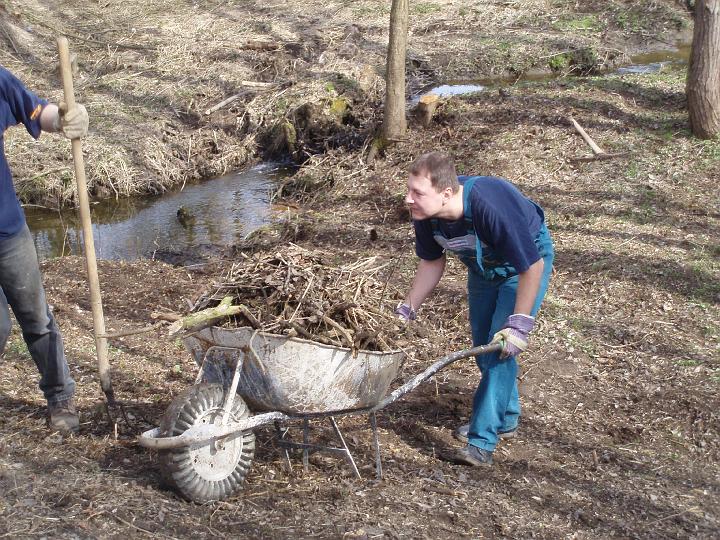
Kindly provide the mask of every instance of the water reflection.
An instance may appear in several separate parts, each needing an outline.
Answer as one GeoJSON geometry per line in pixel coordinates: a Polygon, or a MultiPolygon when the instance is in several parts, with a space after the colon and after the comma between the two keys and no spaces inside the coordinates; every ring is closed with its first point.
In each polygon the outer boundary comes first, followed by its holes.
{"type": "MultiPolygon", "coordinates": [[[[439,85],[426,88],[410,99],[408,105],[412,106],[416,105],[422,96],[428,94],[435,94],[441,97],[455,96],[484,91],[490,87],[497,87],[508,83],[515,84],[518,80],[529,81],[542,81],[559,77],[556,73],[540,73],[524,73],[520,78],[503,76],[493,79],[483,79],[439,85]]],[[[692,43],[678,42],[673,48],[639,54],[631,58],[631,65],[624,66],[617,69],[616,74],[649,74],[659,72],[667,65],[687,64],[691,53],[692,43]]]]}
{"type": "Polygon", "coordinates": [[[646,74],[659,72],[666,66],[671,64],[671,62],[652,62],[654,63],[631,65],[625,66],[618,69],[617,72],[619,74],[646,74]]]}
{"type": "Polygon", "coordinates": [[[428,93],[435,94],[441,97],[460,95],[477,92],[485,90],[486,86],[478,84],[444,84],[431,89],[428,93]]]}
{"type": "Polygon", "coordinates": [[[674,48],[663,50],[639,54],[632,57],[631,61],[633,65],[628,67],[651,65],[683,64],[687,64],[691,55],[692,44],[688,43],[678,42],[674,48]]]}
{"type": "MultiPolygon", "coordinates": [[[[156,250],[177,251],[204,244],[221,245],[232,244],[257,228],[269,222],[272,218],[269,203],[270,194],[279,179],[288,175],[291,171],[276,165],[264,164],[243,172],[185,187],[182,191],[172,192],[159,196],[107,201],[91,207],[96,254],[99,259],[131,260],[151,256],[156,250]]],[[[79,218],[74,210],[59,212],[27,208],[26,216],[40,258],[82,254],[82,233],[79,218]]]]}

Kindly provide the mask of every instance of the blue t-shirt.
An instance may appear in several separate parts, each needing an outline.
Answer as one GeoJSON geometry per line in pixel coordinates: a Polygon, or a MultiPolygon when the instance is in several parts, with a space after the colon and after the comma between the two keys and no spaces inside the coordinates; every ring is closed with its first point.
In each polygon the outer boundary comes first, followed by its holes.
{"type": "Polygon", "coordinates": [[[22,228],[25,222],[24,215],[15,191],[10,170],[5,156],[4,145],[4,133],[10,127],[23,123],[30,134],[36,139],[41,135],[40,115],[47,102],[26,89],[20,81],[4,68],[0,66],[0,239],[6,238],[15,234],[22,228]]]}
{"type": "MultiPolygon", "coordinates": [[[[481,176],[473,177],[475,181],[471,191],[467,196],[472,218],[472,229],[485,250],[492,252],[502,259],[501,263],[509,263],[518,273],[522,273],[541,258],[534,241],[544,222],[544,213],[540,207],[521,193],[516,187],[506,180],[494,177],[481,176]]],[[[436,260],[444,254],[444,248],[436,240],[433,234],[433,219],[414,220],[416,240],[416,254],[421,258],[427,260],[436,260]]],[[[464,239],[468,237],[468,223],[462,218],[456,221],[441,219],[434,220],[439,231],[447,240],[448,245],[452,250],[454,238],[459,249],[472,246],[463,246],[464,239]]],[[[458,180],[463,186],[470,177],[459,176],[458,180]]]]}

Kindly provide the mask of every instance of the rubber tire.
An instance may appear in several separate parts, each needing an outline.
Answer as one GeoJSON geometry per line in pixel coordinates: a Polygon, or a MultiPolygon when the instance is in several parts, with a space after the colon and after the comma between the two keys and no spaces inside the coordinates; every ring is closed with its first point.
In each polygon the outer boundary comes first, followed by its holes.
{"type": "MultiPolygon", "coordinates": [[[[222,478],[207,479],[193,462],[193,452],[204,451],[213,441],[159,452],[159,462],[163,477],[168,486],[179,492],[185,499],[199,503],[222,500],[231,496],[240,490],[254,458],[255,438],[253,432],[248,430],[237,435],[235,444],[242,444],[234,469],[227,467],[222,478]]],[[[222,384],[211,384],[203,383],[191,387],[175,398],[164,414],[160,424],[160,436],[167,437],[180,435],[215,410],[217,415],[212,418],[214,422],[221,416],[224,399],[224,392],[222,384]]],[[[232,407],[231,420],[239,421],[250,416],[250,412],[242,398],[236,394],[232,407]]]]}

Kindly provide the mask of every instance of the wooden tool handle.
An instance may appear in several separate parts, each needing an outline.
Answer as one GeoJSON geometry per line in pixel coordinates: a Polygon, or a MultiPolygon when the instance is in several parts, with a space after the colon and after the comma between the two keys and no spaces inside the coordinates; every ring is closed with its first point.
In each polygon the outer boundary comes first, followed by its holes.
{"type": "MultiPolygon", "coordinates": [[[[81,138],[76,138],[71,140],[77,190],[79,211],[82,225],[86,266],[90,290],[97,358],[99,374],[101,385],[109,403],[114,403],[114,396],[109,372],[108,349],[101,298],[89,203],[81,138]]],[[[76,105],[74,92],[68,40],[62,36],[57,39],[59,53],[60,69],[66,107],[66,111],[72,111],[76,105]]]]}
{"type": "Polygon", "coordinates": [[[604,154],[604,152],[585,131],[573,117],[569,117],[569,119],[575,128],[592,150],[594,154],[598,155],[600,154],[604,154]]]}
{"type": "Polygon", "coordinates": [[[61,76],[63,86],[64,98],[66,106],[68,111],[75,107],[74,87],[73,84],[71,64],[68,40],[63,35],[57,39],[61,76]]]}

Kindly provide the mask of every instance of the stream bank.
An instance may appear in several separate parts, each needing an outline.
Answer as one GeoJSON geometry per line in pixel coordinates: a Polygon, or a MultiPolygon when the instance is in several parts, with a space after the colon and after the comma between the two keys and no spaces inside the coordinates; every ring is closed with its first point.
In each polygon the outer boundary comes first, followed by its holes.
{"type": "MultiPolygon", "coordinates": [[[[193,184],[158,195],[112,200],[106,199],[93,205],[92,216],[97,256],[102,259],[132,260],[141,256],[184,265],[194,264],[221,253],[259,227],[271,223],[270,191],[280,190],[277,181],[296,171],[288,166],[284,167],[268,163],[223,177],[193,184]]],[[[26,216],[40,258],[82,254],[80,227],[74,210],[50,211],[29,207],[26,216]]],[[[295,114],[265,137],[267,157],[290,159],[297,156],[298,133],[305,134],[305,139],[326,140],[337,126],[337,117],[325,123],[323,129],[313,126],[315,133],[308,137],[308,126],[317,120],[318,110],[309,109],[295,114]]],[[[538,72],[525,74],[519,78],[501,77],[430,86],[408,100],[408,108],[412,109],[423,94],[434,94],[443,99],[479,92],[506,92],[519,83],[543,83],[569,76],[549,70],[545,73],[538,72]]],[[[689,59],[690,43],[678,42],[674,48],[644,53],[631,57],[628,63],[605,75],[637,75],[658,73],[664,69],[683,69],[689,59]]],[[[338,98],[330,104],[342,118],[347,113],[347,101],[338,98]]]]}
{"type": "MultiPolygon", "coordinates": [[[[354,150],[368,145],[380,127],[388,14],[386,6],[366,0],[333,8],[320,2],[289,3],[280,11],[271,6],[228,4],[221,12],[206,4],[179,5],[159,0],[146,6],[124,1],[110,11],[85,0],[71,6],[84,14],[82,28],[66,20],[64,3],[48,6],[35,1],[6,0],[0,10],[7,47],[0,48],[0,62],[42,95],[59,101],[60,85],[53,68],[55,35],[64,32],[78,58],[75,92],[91,113],[91,131],[84,143],[89,188],[93,200],[160,193],[188,183],[229,174],[256,160],[290,155],[298,164],[333,149],[354,150]]],[[[595,73],[626,62],[634,53],[667,46],[691,29],[691,18],[683,3],[670,0],[628,3],[560,0],[461,5],[449,0],[439,0],[412,7],[407,68],[409,94],[437,81],[475,80],[510,75],[516,78],[539,71],[595,73]]],[[[54,136],[33,142],[19,130],[8,130],[5,149],[15,175],[17,191],[23,202],[54,208],[74,205],[75,195],[67,143],[54,136]]]]}
{"type": "MultiPolygon", "coordinates": [[[[103,201],[90,207],[96,254],[99,259],[130,261],[142,257],[182,264],[191,264],[236,243],[260,227],[270,224],[274,218],[270,200],[281,180],[293,171],[289,167],[269,163],[253,167],[243,172],[191,185],[159,195],[103,201]]],[[[82,255],[82,229],[78,215],[72,210],[54,212],[46,209],[26,208],[25,213],[40,260],[61,256],[82,255]]]]}

